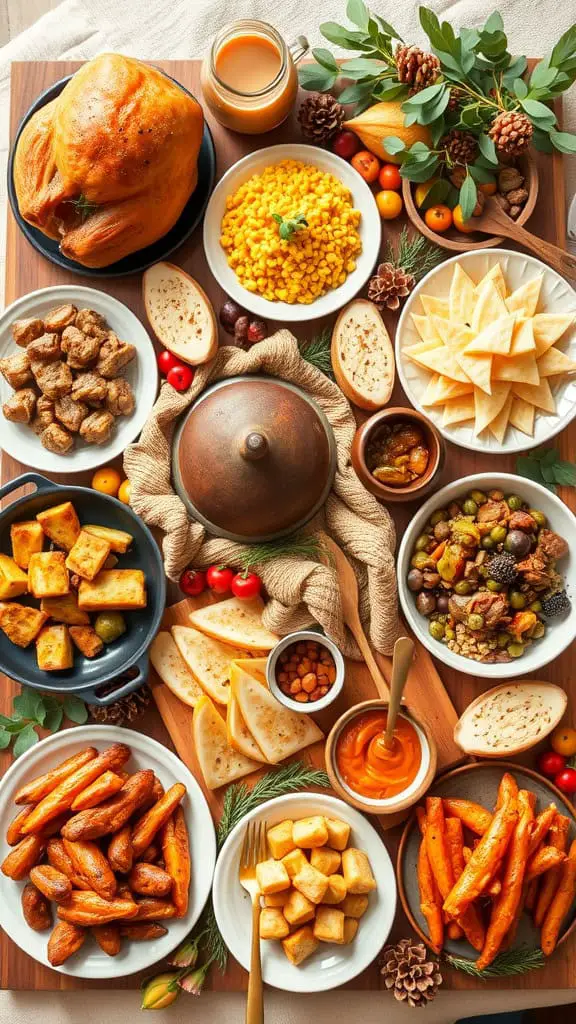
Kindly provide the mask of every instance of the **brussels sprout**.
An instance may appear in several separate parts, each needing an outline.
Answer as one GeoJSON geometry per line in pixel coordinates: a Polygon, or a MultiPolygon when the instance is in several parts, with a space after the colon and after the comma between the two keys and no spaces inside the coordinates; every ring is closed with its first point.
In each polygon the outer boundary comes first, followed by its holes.
{"type": "Polygon", "coordinates": [[[439,542],[447,539],[450,535],[450,528],[447,522],[441,521],[434,526],[433,530],[435,539],[439,542]]]}
{"type": "Polygon", "coordinates": [[[494,593],[497,593],[501,591],[503,587],[503,584],[491,579],[488,579],[486,585],[488,590],[494,593]]]}
{"type": "Polygon", "coordinates": [[[445,626],[441,622],[437,621],[431,621],[429,625],[429,632],[431,636],[435,639],[440,641],[444,638],[445,632],[445,626]]]}
{"type": "Polygon", "coordinates": [[[472,490],[469,496],[477,505],[481,505],[487,502],[487,495],[483,492],[478,490],[472,490]]]}
{"type": "Polygon", "coordinates": [[[471,515],[475,516],[478,510],[478,505],[474,500],[470,499],[466,499],[463,504],[462,509],[465,515],[471,515]]]}
{"type": "Polygon", "coordinates": [[[517,495],[511,495],[506,499],[509,507],[511,511],[518,511],[522,509],[523,503],[522,498],[517,495]]]}
{"type": "Polygon", "coordinates": [[[539,614],[542,610],[542,602],[536,598],[529,606],[530,610],[539,614]]]}
{"type": "Polygon", "coordinates": [[[126,630],[126,623],[122,614],[118,612],[103,612],[98,615],[94,623],[94,630],[103,642],[109,644],[117,640],[126,630]]]}
{"type": "Polygon", "coordinates": [[[491,529],[489,536],[495,543],[499,543],[505,541],[507,534],[507,529],[503,526],[496,526],[491,529]]]}
{"type": "Polygon", "coordinates": [[[504,649],[512,639],[511,634],[505,631],[499,634],[497,640],[497,644],[500,649],[504,649]]]}
{"type": "Polygon", "coordinates": [[[481,614],[473,613],[468,616],[467,623],[468,629],[475,631],[483,629],[484,625],[484,618],[481,614]]]}
{"type": "Polygon", "coordinates": [[[485,550],[493,550],[495,546],[495,542],[490,535],[487,535],[482,538],[481,544],[485,550]]]}
{"type": "Polygon", "coordinates": [[[510,643],[506,649],[508,654],[513,658],[517,658],[522,656],[524,652],[524,645],[520,643],[510,643]]]}
{"type": "Polygon", "coordinates": [[[466,580],[462,580],[457,582],[454,586],[454,590],[456,594],[461,595],[468,595],[472,590],[472,584],[466,580]]]}
{"type": "Polygon", "coordinates": [[[415,551],[425,551],[427,548],[430,540],[429,536],[425,534],[421,534],[417,539],[415,543],[415,551]]]}
{"type": "Polygon", "coordinates": [[[443,509],[439,509],[434,512],[431,517],[430,520],[432,526],[436,525],[440,522],[446,522],[449,518],[448,512],[443,509]]]}

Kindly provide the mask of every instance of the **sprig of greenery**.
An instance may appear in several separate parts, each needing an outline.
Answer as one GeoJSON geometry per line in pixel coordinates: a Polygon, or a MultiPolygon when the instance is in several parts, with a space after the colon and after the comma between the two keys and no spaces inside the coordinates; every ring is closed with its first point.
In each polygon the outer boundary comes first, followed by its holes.
{"type": "Polygon", "coordinates": [[[300,352],[304,359],[323,373],[332,380],[334,380],[334,376],[331,358],[331,328],[324,328],[320,333],[309,340],[300,343],[300,352]]]}
{"type": "Polygon", "coordinates": [[[242,570],[247,571],[257,565],[268,562],[276,558],[296,555],[312,559],[319,560],[322,550],[322,546],[318,538],[312,535],[303,535],[295,534],[278,541],[249,546],[239,554],[236,560],[242,570]]]}
{"type": "Polygon", "coordinates": [[[98,210],[98,205],[93,203],[82,194],[78,197],[70,201],[74,207],[76,212],[80,218],[81,222],[83,223],[98,210]]]}
{"type": "Polygon", "coordinates": [[[443,958],[444,962],[450,967],[468,975],[480,979],[518,975],[539,969],[545,966],[546,959],[541,949],[530,949],[525,946],[515,949],[511,949],[499,954],[490,966],[480,971],[473,961],[461,957],[445,954],[443,958]]]}
{"type": "Polygon", "coordinates": [[[427,239],[421,233],[410,234],[405,225],[400,234],[396,249],[389,239],[385,251],[385,260],[393,263],[413,275],[417,282],[445,258],[445,251],[427,239]]]}
{"type": "Polygon", "coordinates": [[[279,235],[282,240],[290,241],[295,233],[304,228],[308,227],[308,223],[304,215],[300,213],[291,218],[285,218],[281,215],[276,213],[272,213],[272,217],[279,227],[279,235]]]}
{"type": "Polygon", "coordinates": [[[77,724],[83,724],[87,721],[88,713],[85,703],[74,694],[64,696],[62,701],[55,697],[39,693],[24,687],[21,693],[13,698],[11,716],[0,715],[0,750],[7,749],[14,739],[13,754],[16,759],[40,740],[36,727],[41,727],[53,733],[59,730],[64,717],[77,724]]]}
{"type": "Polygon", "coordinates": [[[561,459],[558,449],[554,448],[537,448],[525,456],[519,456],[516,462],[516,473],[538,483],[555,493],[558,485],[576,487],[576,465],[569,461],[561,459]]]}

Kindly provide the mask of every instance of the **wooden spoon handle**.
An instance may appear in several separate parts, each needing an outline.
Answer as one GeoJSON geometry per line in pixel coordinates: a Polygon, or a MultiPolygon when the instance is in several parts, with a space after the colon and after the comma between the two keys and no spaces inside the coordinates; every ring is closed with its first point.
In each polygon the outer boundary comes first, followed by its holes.
{"type": "Polygon", "coordinates": [[[384,743],[387,748],[392,746],[397,716],[399,711],[409,671],[412,663],[414,652],[414,642],[408,637],[400,637],[396,642],[394,647],[392,667],[392,675],[390,687],[390,698],[388,710],[387,724],[384,743]]]}
{"type": "Polygon", "coordinates": [[[384,701],[388,701],[390,696],[388,686],[384,678],[372,653],[368,640],[360,623],[358,622],[349,621],[348,624],[354,636],[362,654],[376,688],[379,697],[384,701]]]}
{"type": "Polygon", "coordinates": [[[259,929],[261,909],[260,904],[260,893],[252,897],[252,927],[251,950],[251,961],[248,986],[246,1009],[246,1024],[264,1024],[263,983],[262,979],[260,941],[259,929]]]}
{"type": "Polygon", "coordinates": [[[571,253],[563,250],[551,243],[536,236],[507,217],[498,220],[498,231],[522,245],[548,264],[561,275],[576,280],[576,257],[571,253]]]}

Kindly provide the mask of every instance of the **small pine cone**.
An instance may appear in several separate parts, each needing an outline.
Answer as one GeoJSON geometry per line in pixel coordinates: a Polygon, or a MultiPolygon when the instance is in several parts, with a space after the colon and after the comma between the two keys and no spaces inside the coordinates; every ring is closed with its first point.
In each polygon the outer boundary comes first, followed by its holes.
{"type": "Polygon", "coordinates": [[[501,112],[493,121],[488,134],[495,144],[499,154],[504,154],[510,157],[516,157],[524,153],[530,145],[533,134],[533,126],[530,120],[524,113],[517,111],[501,112]]]}
{"type": "Polygon", "coordinates": [[[415,45],[405,45],[401,44],[396,48],[395,59],[398,77],[399,81],[410,86],[410,96],[434,84],[440,73],[440,62],[436,56],[425,52],[415,45]]]}
{"type": "Polygon", "coordinates": [[[395,946],[385,946],[380,962],[386,989],[393,990],[395,998],[399,1001],[406,1001],[410,1007],[425,1006],[434,999],[443,980],[439,968],[438,960],[429,956],[426,946],[411,939],[403,939],[395,946]]]}
{"type": "MultiPolygon", "coordinates": [[[[144,712],[150,703],[151,695],[148,686],[143,686],[139,690],[108,705],[99,706],[94,704],[89,706],[90,717],[94,721],[105,724],[120,726],[128,724],[144,712]]],[[[117,687],[119,680],[115,680],[114,687],[109,688],[109,691],[117,687]]]]}
{"type": "Polygon", "coordinates": [[[345,115],[344,107],[330,94],[314,93],[303,101],[299,108],[297,117],[304,137],[312,142],[320,145],[326,142],[341,129],[345,115]]]}
{"type": "Polygon", "coordinates": [[[389,261],[378,266],[376,274],[370,279],[368,287],[368,298],[376,304],[380,310],[386,309],[395,310],[399,308],[401,300],[407,297],[415,285],[415,279],[413,275],[405,271],[402,267],[398,267],[389,261]]]}
{"type": "Polygon", "coordinates": [[[452,129],[440,142],[440,148],[444,150],[445,156],[449,164],[467,165],[474,162],[478,153],[478,145],[475,136],[470,133],[456,129],[452,129]]]}
{"type": "Polygon", "coordinates": [[[449,112],[455,112],[459,110],[463,103],[465,98],[465,93],[456,87],[452,87],[450,90],[450,96],[447,108],[449,112]]]}

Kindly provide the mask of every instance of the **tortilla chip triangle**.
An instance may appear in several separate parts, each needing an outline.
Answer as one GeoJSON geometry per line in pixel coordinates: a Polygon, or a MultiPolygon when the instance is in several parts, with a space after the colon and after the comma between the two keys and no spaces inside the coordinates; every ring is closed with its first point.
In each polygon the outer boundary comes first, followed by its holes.
{"type": "Polygon", "coordinates": [[[428,406],[442,405],[448,400],[466,395],[471,395],[473,390],[473,386],[471,382],[467,383],[455,382],[442,375],[435,375],[431,380],[421,401],[423,405],[428,406]]]}
{"type": "Polygon", "coordinates": [[[521,398],[545,412],[551,413],[555,413],[556,409],[556,404],[549,385],[547,378],[543,378],[538,386],[534,386],[518,383],[513,383],[512,388],[515,395],[521,398]]]}
{"type": "Polygon", "coordinates": [[[415,353],[405,349],[404,353],[409,355],[411,359],[420,365],[437,373],[441,373],[453,380],[466,383],[469,379],[456,361],[455,357],[445,344],[427,351],[415,353]]]}
{"type": "Polygon", "coordinates": [[[509,353],[510,357],[519,356],[536,350],[536,345],[534,337],[533,324],[532,319],[519,318],[514,326],[512,334],[512,340],[509,353]]]}
{"type": "Polygon", "coordinates": [[[514,398],[512,394],[509,394],[503,407],[499,414],[494,418],[488,426],[488,430],[494,437],[499,444],[503,442],[510,416],[511,409],[514,398]]]}
{"type": "Polygon", "coordinates": [[[423,353],[425,353],[435,349],[443,347],[443,342],[439,337],[437,340],[423,341],[410,346],[408,346],[403,349],[403,353],[411,358],[413,358],[423,353]]]}
{"type": "Polygon", "coordinates": [[[574,322],[575,318],[575,314],[555,314],[541,313],[535,315],[533,319],[533,326],[537,357],[543,355],[565,332],[574,322]]]}
{"type": "Polygon", "coordinates": [[[482,354],[491,354],[504,356],[508,354],[512,339],[512,334],[515,318],[512,314],[497,320],[486,327],[470,341],[465,350],[467,354],[477,353],[482,354]]]}
{"type": "Polygon", "coordinates": [[[451,425],[466,421],[474,418],[475,410],[474,395],[471,393],[464,396],[449,399],[444,403],[443,420],[443,426],[451,425]]]}
{"type": "Polygon", "coordinates": [[[494,382],[492,386],[492,395],[487,395],[481,390],[476,387],[474,392],[475,412],[475,423],[474,432],[476,436],[490,424],[499,414],[505,405],[510,393],[510,384],[498,382],[494,382]]]}
{"type": "Polygon", "coordinates": [[[474,283],[467,273],[463,270],[460,264],[456,263],[454,269],[449,296],[449,317],[451,321],[461,324],[470,324],[472,317],[476,300],[474,283]]]}
{"type": "Polygon", "coordinates": [[[244,672],[238,672],[238,676],[234,677],[233,694],[238,703],[245,724],[268,761],[276,763],[317,741],[323,739],[323,734],[308,714],[297,714],[277,701],[266,687],[244,672]]]}
{"type": "Polygon", "coordinates": [[[510,412],[510,424],[529,436],[533,436],[534,430],[535,409],[534,405],[515,395],[514,395],[510,412]]]}
{"type": "Polygon", "coordinates": [[[422,341],[435,341],[439,343],[441,339],[438,335],[430,318],[427,316],[411,313],[411,316],[414,326],[422,341]]]}
{"type": "Polygon", "coordinates": [[[228,744],[233,749],[251,759],[262,762],[267,763],[266,759],[247,727],[241,714],[237,700],[232,696],[227,708],[226,728],[228,744]]]}
{"type": "Polygon", "coordinates": [[[196,681],[209,696],[218,703],[228,704],[230,692],[230,663],[233,658],[243,656],[245,652],[240,648],[230,647],[192,627],[180,625],[170,627],[173,638],[180,654],[196,681]]]}
{"type": "Polygon", "coordinates": [[[494,379],[498,381],[506,380],[529,384],[533,386],[537,385],[540,380],[540,376],[535,356],[533,353],[527,353],[514,359],[497,357],[494,362],[493,375],[494,379]]]}
{"type": "Polygon", "coordinates": [[[428,317],[435,315],[448,319],[449,315],[449,303],[448,299],[442,299],[435,296],[432,296],[421,294],[420,297],[425,313],[428,317]]]}
{"type": "Polygon", "coordinates": [[[445,345],[454,352],[464,349],[473,340],[475,336],[471,329],[464,325],[455,323],[437,316],[432,316],[431,319],[438,333],[445,345]]]}
{"type": "Polygon", "coordinates": [[[210,789],[218,788],[259,769],[262,765],[257,761],[249,758],[232,748],[228,742],[225,722],[208,696],[202,696],[194,708],[192,732],[195,750],[206,785],[210,789]]]}
{"type": "Polygon", "coordinates": [[[234,678],[235,670],[239,669],[244,671],[258,680],[267,684],[266,677],[266,672],[267,658],[264,657],[260,658],[243,658],[235,659],[231,662],[230,671],[230,678],[232,682],[234,678]]]}
{"type": "Polygon", "coordinates": [[[161,631],[156,636],[151,644],[149,653],[151,663],[163,683],[185,704],[194,707],[204,691],[182,657],[178,648],[171,634],[165,631],[161,631]]]}
{"type": "MultiPolygon", "coordinates": [[[[475,386],[480,388],[490,394],[491,392],[491,374],[493,357],[490,355],[468,355],[464,350],[456,353],[456,359],[461,369],[464,373],[467,379],[471,381],[475,386]]],[[[451,376],[446,369],[444,372],[451,376]]]]}
{"type": "Polygon", "coordinates": [[[481,290],[484,284],[488,281],[493,281],[502,299],[505,299],[508,293],[508,290],[501,264],[499,262],[494,265],[478,283],[476,287],[477,294],[481,290]]]}
{"type": "Polygon", "coordinates": [[[529,318],[533,317],[536,312],[543,278],[543,274],[533,278],[517,289],[505,300],[506,306],[511,313],[516,312],[522,316],[529,318]]]}
{"type": "Polygon", "coordinates": [[[551,346],[546,353],[537,360],[537,365],[540,377],[547,377],[559,374],[563,375],[568,374],[572,374],[576,372],[576,362],[572,361],[564,352],[551,346]]]}
{"type": "Polygon", "coordinates": [[[508,311],[504,300],[497,289],[493,280],[488,280],[477,290],[477,298],[472,317],[471,327],[476,335],[493,322],[507,315],[508,311]]]}
{"type": "Polygon", "coordinates": [[[210,605],[192,612],[189,617],[191,624],[206,634],[226,644],[235,645],[246,650],[268,651],[272,649],[278,641],[278,637],[262,625],[262,614],[264,610],[264,602],[259,596],[249,600],[233,598],[210,605]]]}

